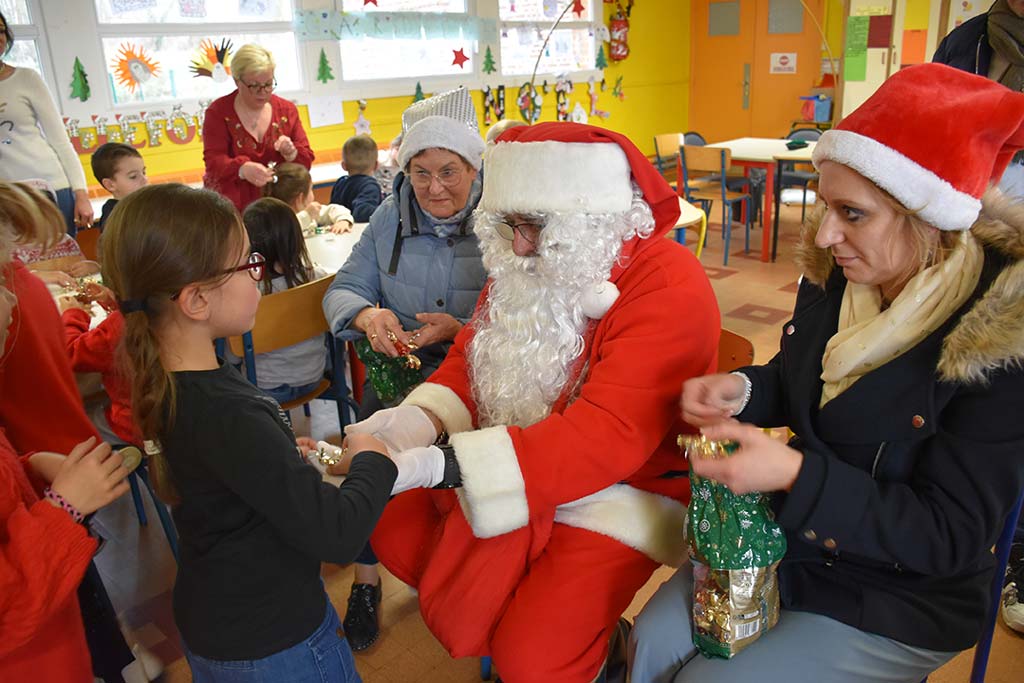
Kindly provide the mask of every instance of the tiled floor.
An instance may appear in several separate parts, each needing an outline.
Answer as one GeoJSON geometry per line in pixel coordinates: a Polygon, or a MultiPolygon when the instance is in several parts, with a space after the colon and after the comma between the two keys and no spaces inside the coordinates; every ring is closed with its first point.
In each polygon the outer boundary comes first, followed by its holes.
{"type": "MultiPolygon", "coordinates": [[[[188,683],[192,678],[181,652],[171,616],[170,591],[174,577],[174,564],[149,500],[150,525],[140,529],[135,518],[130,498],[126,496],[98,516],[108,542],[96,559],[115,604],[132,637],[167,662],[164,679],[168,683],[188,683]]],[[[792,306],[798,274],[790,259],[798,229],[799,207],[784,207],[778,263],[762,263],[756,258],[738,258],[739,254],[731,254],[728,268],[723,268],[719,225],[709,228],[710,243],[701,258],[719,300],[723,326],[753,340],[757,363],[769,360],[777,348],[780,323],[785,321],[792,306]]],[[[475,659],[452,660],[425,627],[419,615],[416,598],[409,589],[385,572],[383,581],[382,638],[367,653],[356,655],[359,669],[366,683],[455,683],[479,681],[479,661],[475,659]]],[[[1008,683],[1020,681],[1024,670],[1024,638],[1000,623],[997,627],[987,682],[1008,683]]],[[[325,565],[323,572],[328,591],[335,606],[343,615],[352,578],[352,568],[325,565]]],[[[313,421],[297,420],[297,430],[320,438],[337,429],[336,414],[331,407],[315,412],[313,421]]],[[[929,678],[932,683],[956,683],[967,681],[972,658],[968,651],[929,678]]],[[[636,596],[626,615],[634,616],[671,570],[662,567],[636,596]]],[[[739,228],[733,233],[732,244],[743,244],[739,228]]],[[[759,249],[760,229],[752,235],[752,246],[759,249]]]]}

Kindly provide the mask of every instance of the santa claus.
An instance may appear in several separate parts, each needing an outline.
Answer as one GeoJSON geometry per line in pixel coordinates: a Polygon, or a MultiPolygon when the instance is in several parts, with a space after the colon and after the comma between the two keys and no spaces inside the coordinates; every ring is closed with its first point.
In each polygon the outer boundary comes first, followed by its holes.
{"type": "Polygon", "coordinates": [[[489,278],[472,322],[463,329],[441,367],[400,404],[348,429],[383,439],[400,466],[400,481],[371,541],[380,559],[401,580],[417,588],[424,622],[453,656],[491,655],[504,681],[592,682],[603,668],[612,629],[634,595],[660,564],[678,565],[684,559],[683,522],[688,489],[675,435],[690,428],[678,421],[678,398],[683,380],[715,371],[720,322],[714,295],[703,270],[687,249],[664,237],[680,215],[676,195],[631,142],[615,132],[573,123],[549,123],[509,129],[485,153],[484,191],[474,221],[489,278]]]}

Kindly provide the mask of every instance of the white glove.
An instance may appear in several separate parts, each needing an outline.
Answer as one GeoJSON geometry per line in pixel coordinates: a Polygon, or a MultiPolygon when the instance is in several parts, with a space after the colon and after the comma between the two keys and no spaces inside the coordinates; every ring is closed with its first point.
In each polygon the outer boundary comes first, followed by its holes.
{"type": "Polygon", "coordinates": [[[396,407],[380,410],[362,422],[346,426],[345,431],[346,435],[353,433],[368,433],[384,442],[390,453],[396,453],[417,447],[428,446],[437,439],[437,432],[432,422],[423,409],[410,405],[401,405],[396,407]]]}
{"type": "Polygon", "coordinates": [[[398,469],[398,475],[392,490],[392,496],[414,488],[431,488],[442,482],[444,475],[445,461],[443,453],[437,446],[432,445],[424,447],[414,447],[390,456],[398,469]]]}

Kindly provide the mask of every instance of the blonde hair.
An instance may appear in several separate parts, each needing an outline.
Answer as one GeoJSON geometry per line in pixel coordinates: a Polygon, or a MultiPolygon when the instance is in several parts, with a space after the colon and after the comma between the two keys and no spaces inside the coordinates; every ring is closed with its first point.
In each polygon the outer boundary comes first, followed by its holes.
{"type": "Polygon", "coordinates": [[[308,169],[300,164],[289,162],[277,165],[274,170],[276,180],[264,186],[264,196],[280,200],[290,207],[294,207],[296,200],[301,196],[305,196],[312,186],[312,179],[308,169]]]}
{"type": "MultiPolygon", "coordinates": [[[[176,393],[174,377],[162,366],[157,328],[173,305],[173,297],[189,284],[222,280],[231,276],[223,272],[232,250],[240,250],[244,242],[244,228],[233,204],[217,193],[173,183],[144,186],[122,200],[105,225],[103,245],[103,279],[123,305],[129,301],[133,306],[124,313],[124,330],[116,352],[123,376],[130,379],[132,418],[144,440],[159,442],[174,424],[176,393]]],[[[164,452],[148,452],[155,489],[163,500],[172,504],[180,501],[164,452]]]]}
{"type": "Polygon", "coordinates": [[[245,44],[236,51],[231,60],[230,66],[232,75],[236,81],[243,79],[246,75],[275,69],[276,64],[270,51],[263,47],[255,44],[245,44]]]}
{"type": "Polygon", "coordinates": [[[38,245],[44,253],[57,244],[66,234],[66,225],[63,217],[56,205],[45,195],[26,183],[0,182],[0,226],[9,232],[12,243],[38,245]]]}

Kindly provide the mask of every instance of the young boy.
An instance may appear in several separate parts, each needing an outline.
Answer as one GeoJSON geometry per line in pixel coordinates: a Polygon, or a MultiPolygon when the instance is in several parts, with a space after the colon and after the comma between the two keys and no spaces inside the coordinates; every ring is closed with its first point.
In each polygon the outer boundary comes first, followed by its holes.
{"type": "Polygon", "coordinates": [[[381,184],[372,176],[377,167],[377,145],[369,135],[356,135],[345,142],[342,151],[342,166],[349,174],[338,179],[332,190],[330,203],[345,206],[351,210],[355,222],[364,223],[369,221],[371,215],[382,202],[381,184]]]}
{"type": "Polygon", "coordinates": [[[101,216],[95,225],[101,229],[118,201],[137,189],[148,184],[145,165],[142,156],[135,148],[127,144],[115,142],[109,142],[102,145],[92,154],[91,165],[94,176],[113,197],[103,204],[101,216]]]}

